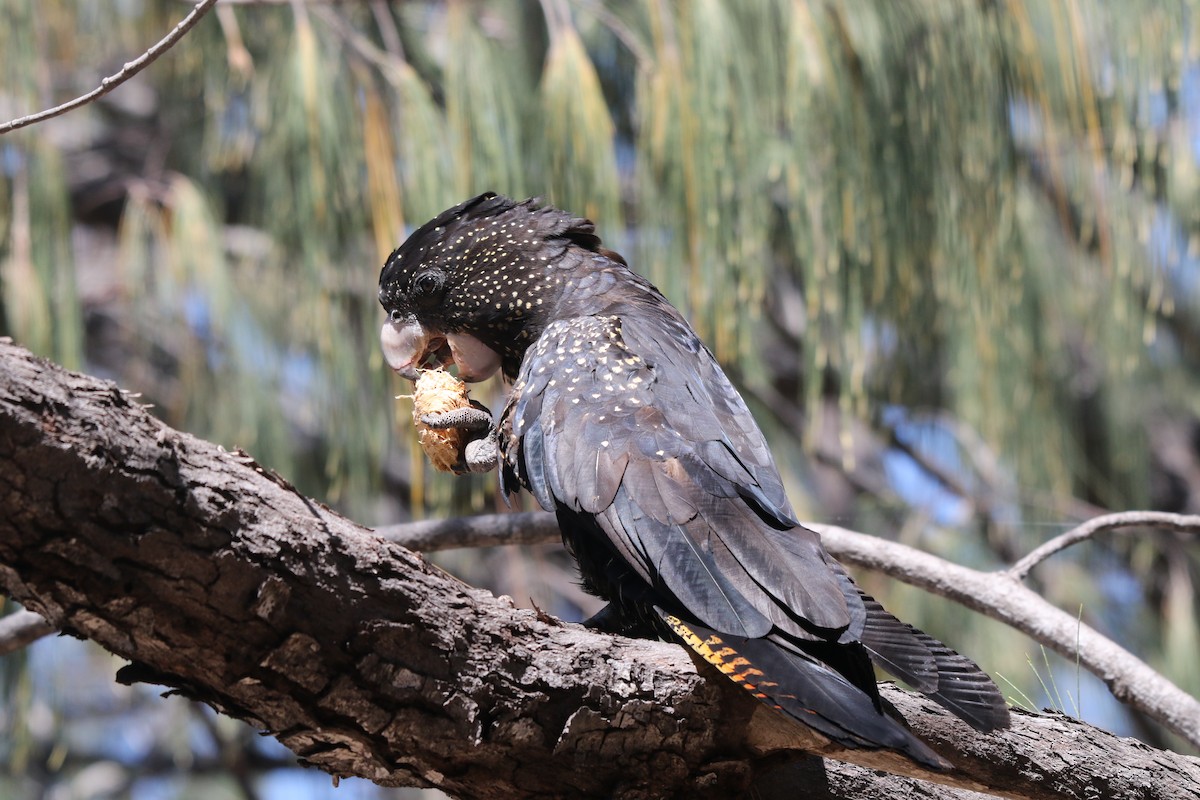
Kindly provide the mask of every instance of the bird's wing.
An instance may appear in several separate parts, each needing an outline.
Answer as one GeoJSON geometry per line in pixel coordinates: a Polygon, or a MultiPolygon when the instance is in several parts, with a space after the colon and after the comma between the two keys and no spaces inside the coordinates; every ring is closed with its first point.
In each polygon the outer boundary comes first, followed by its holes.
{"type": "Polygon", "coordinates": [[[706,348],[680,318],[655,307],[654,312],[570,318],[551,323],[527,353],[502,424],[517,447],[508,449],[508,461],[546,510],[562,507],[591,515],[611,546],[649,585],[672,596],[703,624],[724,634],[761,637],[775,628],[802,639],[858,638],[865,618],[863,607],[844,592],[815,533],[798,526],[765,441],[746,406],[706,348]]]}

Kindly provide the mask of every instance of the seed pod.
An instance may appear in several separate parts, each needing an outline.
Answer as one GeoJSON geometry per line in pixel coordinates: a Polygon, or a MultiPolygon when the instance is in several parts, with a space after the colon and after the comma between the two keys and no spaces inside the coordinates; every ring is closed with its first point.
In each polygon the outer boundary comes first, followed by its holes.
{"type": "Polygon", "coordinates": [[[421,421],[422,415],[443,413],[470,405],[466,384],[445,370],[426,370],[421,372],[415,384],[413,417],[421,447],[435,468],[442,471],[452,472],[455,465],[461,462],[469,435],[463,430],[454,428],[439,429],[431,428],[421,421]]]}

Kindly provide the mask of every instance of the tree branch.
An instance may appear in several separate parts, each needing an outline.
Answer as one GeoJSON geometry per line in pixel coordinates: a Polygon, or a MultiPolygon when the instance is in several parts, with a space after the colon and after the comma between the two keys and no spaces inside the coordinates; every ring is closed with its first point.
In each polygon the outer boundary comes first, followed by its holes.
{"type": "Polygon", "coordinates": [[[1128,511],[1109,514],[1093,518],[1044,543],[1019,560],[1006,571],[1009,577],[1019,580],[1024,579],[1033,568],[1051,556],[1077,543],[1087,540],[1102,532],[1131,527],[1150,527],[1165,528],[1181,532],[1200,533],[1200,516],[1148,511],[1128,511]]]}
{"type": "MultiPolygon", "coordinates": [[[[1097,532],[1121,526],[1155,524],[1181,530],[1195,530],[1200,518],[1154,512],[1127,512],[1097,518],[1041,546],[1005,573],[982,573],[900,544],[840,528],[811,522],[805,525],[821,533],[826,548],[839,560],[875,570],[952,600],[1019,630],[1085,668],[1103,680],[1117,698],[1150,716],[1200,749],[1200,703],[1127,650],[1020,584],[1020,577],[1039,560],[1097,532]]],[[[376,531],[391,541],[424,552],[460,547],[475,547],[504,544],[511,535],[514,543],[532,544],[558,541],[560,536],[554,516],[544,511],[419,522],[382,528],[376,531]]]]}
{"type": "Polygon", "coordinates": [[[451,549],[523,544],[528,545],[561,542],[561,534],[554,514],[542,511],[479,515],[442,520],[425,520],[376,528],[375,534],[414,551],[428,553],[451,549]]]}
{"type": "Polygon", "coordinates": [[[1007,573],[982,573],[893,542],[828,525],[810,524],[821,536],[827,548],[838,560],[881,572],[949,599],[1013,627],[1082,666],[1103,680],[1115,697],[1147,714],[1195,746],[1200,748],[1200,703],[1128,651],[1072,615],[1061,611],[1007,573]]]}
{"type": "Polygon", "coordinates": [[[460,797],[730,797],[776,775],[806,770],[807,797],[902,796],[949,798],[982,789],[1013,798],[1115,796],[1200,797],[1200,761],[1117,738],[1063,717],[1018,713],[1011,731],[977,735],[932,703],[892,687],[883,689],[917,732],[959,768],[954,773],[931,775],[893,753],[840,750],[788,721],[690,659],[680,646],[601,635],[530,612],[471,587],[307,498],[241,451],[230,452],[164,426],[113,384],[69,372],[0,341],[0,552],[0,587],[63,631],[85,636],[131,662],[119,679],[162,683],[269,732],[311,764],[338,776],[359,775],[384,785],[435,786],[460,797]],[[860,764],[815,763],[796,748],[860,764]],[[956,789],[937,788],[912,778],[931,779],[956,789]]]}
{"type": "Polygon", "coordinates": [[[22,649],[38,639],[55,632],[54,628],[39,615],[28,610],[21,610],[0,618],[0,656],[22,649]]]}
{"type": "Polygon", "coordinates": [[[122,69],[116,73],[103,79],[98,87],[90,92],[58,106],[0,124],[0,135],[59,116],[91,102],[108,93],[135,75],[155,60],[175,44],[216,4],[217,0],[200,0],[184,19],[180,21],[170,33],[137,58],[123,65],[122,69]]]}

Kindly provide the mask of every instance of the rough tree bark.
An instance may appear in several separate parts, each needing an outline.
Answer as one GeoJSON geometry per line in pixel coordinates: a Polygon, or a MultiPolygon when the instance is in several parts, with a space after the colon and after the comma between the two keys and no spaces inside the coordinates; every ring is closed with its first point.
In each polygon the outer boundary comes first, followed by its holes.
{"type": "Polygon", "coordinates": [[[969,797],[974,789],[1017,798],[1078,797],[1200,798],[1200,761],[1119,738],[1067,718],[1017,713],[1012,731],[980,736],[923,699],[892,687],[885,690],[916,730],[958,769],[934,776],[890,753],[840,750],[784,721],[725,680],[713,680],[677,646],[601,635],[536,614],[467,585],[308,498],[249,458],[166,427],[113,384],[71,373],[0,340],[0,587],[61,630],[89,638],[130,661],[119,678],[163,684],[268,731],[309,763],[338,776],[358,775],[386,785],[438,786],[452,795],[477,798],[735,796],[749,787],[796,797],[969,797]],[[861,766],[805,756],[804,749],[861,766]]]}

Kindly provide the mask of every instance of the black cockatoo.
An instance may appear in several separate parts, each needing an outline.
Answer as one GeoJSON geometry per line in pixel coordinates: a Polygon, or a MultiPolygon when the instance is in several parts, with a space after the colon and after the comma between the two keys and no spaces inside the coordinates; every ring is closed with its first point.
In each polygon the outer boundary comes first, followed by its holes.
{"type": "Polygon", "coordinates": [[[479,431],[466,453],[464,468],[479,471],[499,466],[505,495],[524,487],[559,520],[565,544],[579,565],[585,588],[610,603],[590,623],[607,631],[678,639],[768,704],[846,747],[895,749],[932,768],[947,764],[901,724],[877,692],[873,662],[926,694],[981,731],[1007,726],[1009,713],[996,685],[973,662],[892,616],[860,589],[822,546],[819,535],[798,523],[765,440],[743,400],[689,324],[652,284],[629,269],[623,257],[603,247],[591,222],[556,209],[486,193],[450,209],[417,229],[388,259],[380,275],[380,301],[389,315],[381,336],[388,364],[411,379],[422,366],[456,364],[464,381],[482,380],[500,370],[512,388],[498,422],[481,406],[425,418],[426,424],[479,431]]]}

